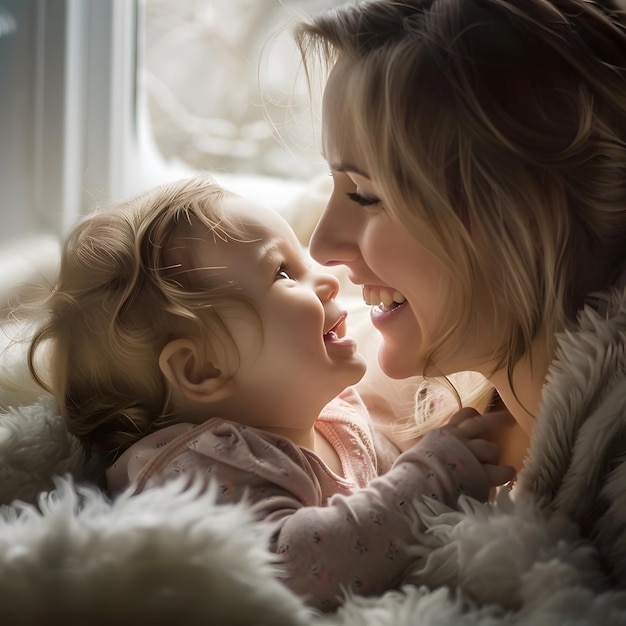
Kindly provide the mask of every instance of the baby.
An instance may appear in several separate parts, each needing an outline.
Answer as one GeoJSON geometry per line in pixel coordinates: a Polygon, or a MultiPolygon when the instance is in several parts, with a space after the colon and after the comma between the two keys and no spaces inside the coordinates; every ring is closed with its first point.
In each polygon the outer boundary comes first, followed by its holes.
{"type": "Polygon", "coordinates": [[[279,214],[228,192],[204,175],[160,187],[113,208],[89,215],[76,225],[64,242],[59,278],[44,307],[47,318],[33,339],[29,356],[32,375],[56,396],[70,431],[79,437],[88,451],[107,459],[107,489],[113,494],[129,487],[139,492],[176,478],[216,485],[218,502],[247,501],[258,518],[276,524],[270,549],[277,555],[282,581],[311,605],[326,611],[337,607],[345,590],[374,595],[397,585],[411,560],[410,547],[420,529],[419,504],[426,495],[453,507],[461,493],[485,501],[491,488],[512,479],[512,469],[497,466],[498,448],[482,439],[495,418],[467,409],[398,456],[390,469],[382,465],[366,408],[353,387],[363,377],[366,365],[346,331],[346,313],[335,300],[339,285],[335,277],[312,270],[292,229],[279,214]],[[49,343],[50,385],[36,368],[38,350],[49,343]]]}

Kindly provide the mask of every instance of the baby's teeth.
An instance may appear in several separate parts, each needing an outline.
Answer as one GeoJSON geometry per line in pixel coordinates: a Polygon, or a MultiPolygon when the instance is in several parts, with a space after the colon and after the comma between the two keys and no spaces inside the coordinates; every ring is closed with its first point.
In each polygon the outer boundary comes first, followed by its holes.
{"type": "Polygon", "coordinates": [[[406,301],[406,299],[400,292],[396,291],[395,291],[392,298],[393,302],[400,304],[401,304],[406,301]]]}

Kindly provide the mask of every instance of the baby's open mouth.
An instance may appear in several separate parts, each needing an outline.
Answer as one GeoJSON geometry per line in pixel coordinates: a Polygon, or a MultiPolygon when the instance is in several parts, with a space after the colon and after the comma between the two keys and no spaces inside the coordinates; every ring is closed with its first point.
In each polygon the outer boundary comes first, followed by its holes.
{"type": "Polygon", "coordinates": [[[406,302],[406,298],[399,292],[389,288],[365,285],[363,285],[362,290],[364,300],[367,305],[374,306],[378,306],[383,311],[387,312],[397,307],[406,302]]]}
{"type": "Polygon", "coordinates": [[[340,317],[329,330],[323,333],[323,341],[335,341],[339,339],[342,335],[341,331],[344,327],[344,323],[346,318],[346,314],[344,312],[340,317]]]}

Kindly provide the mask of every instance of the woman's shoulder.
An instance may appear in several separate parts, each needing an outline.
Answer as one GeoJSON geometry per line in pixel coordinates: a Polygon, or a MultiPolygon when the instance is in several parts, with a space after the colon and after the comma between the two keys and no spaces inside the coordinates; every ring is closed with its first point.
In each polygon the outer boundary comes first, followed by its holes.
{"type": "MultiPolygon", "coordinates": [[[[626,435],[620,421],[612,417],[617,408],[622,414],[626,407],[626,289],[611,288],[594,296],[594,305],[601,299],[603,304],[600,310],[588,303],[579,312],[576,325],[559,335],[556,356],[550,367],[543,391],[543,399],[525,472],[525,484],[544,485],[541,489],[555,494],[559,489],[561,480],[570,467],[573,451],[584,445],[598,445],[614,438],[619,430],[622,438],[626,435]],[[596,429],[590,426],[596,422],[596,429]]],[[[589,461],[603,462],[597,454],[590,451],[590,455],[581,455],[589,461]]]]}
{"type": "Polygon", "coordinates": [[[579,316],[579,322],[583,325],[587,324],[586,318],[589,318],[591,311],[601,317],[600,318],[609,320],[616,319],[619,321],[621,315],[622,321],[626,310],[626,264],[618,270],[618,271],[608,287],[600,291],[594,292],[588,295],[585,300],[585,305],[579,316]]]}
{"type": "Polygon", "coordinates": [[[531,491],[552,509],[572,516],[593,535],[607,563],[613,563],[622,578],[620,584],[626,584],[626,552],[612,548],[616,536],[620,535],[626,522],[622,500],[626,478],[626,425],[622,417],[626,414],[626,289],[612,288],[603,295],[606,306],[603,313],[588,305],[579,312],[577,325],[560,336],[556,358],[550,368],[543,394],[542,408],[536,424],[528,457],[518,482],[520,490],[531,491]]]}

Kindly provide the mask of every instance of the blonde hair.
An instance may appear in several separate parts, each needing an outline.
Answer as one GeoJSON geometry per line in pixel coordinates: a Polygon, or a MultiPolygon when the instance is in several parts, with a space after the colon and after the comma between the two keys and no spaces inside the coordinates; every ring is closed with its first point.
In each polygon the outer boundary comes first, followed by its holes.
{"type": "Polygon", "coordinates": [[[175,239],[203,228],[214,237],[225,240],[245,237],[242,226],[233,222],[221,210],[219,201],[226,193],[208,177],[201,176],[162,186],[114,207],[89,214],[73,228],[63,243],[59,276],[40,308],[47,315],[31,342],[28,357],[29,368],[36,381],[56,397],[70,431],[109,460],[146,434],[166,424],[173,414],[169,394],[158,363],[161,350],[171,339],[194,336],[211,350],[217,341],[233,342],[222,319],[230,303],[241,304],[231,286],[181,266],[172,250],[175,239]],[[36,356],[45,345],[49,373],[41,372],[36,356]]]}
{"type": "Polygon", "coordinates": [[[438,339],[430,348],[425,375],[437,375],[436,357],[442,348],[461,344],[479,319],[498,331],[497,352],[488,356],[497,369],[505,367],[511,381],[513,368],[540,334],[546,337],[548,353],[555,351],[555,334],[569,327],[588,293],[607,284],[625,258],[626,212],[626,33],[617,16],[583,0],[382,0],[344,5],[302,22],[294,32],[311,86],[317,63],[326,74],[340,59],[350,64],[342,86],[344,136],[332,140],[353,142],[352,151],[364,155],[366,165],[385,207],[439,260],[447,273],[446,310],[441,312],[438,339]]]}

